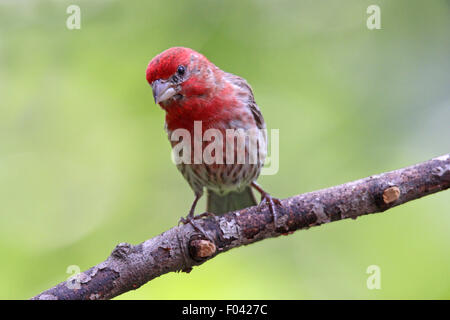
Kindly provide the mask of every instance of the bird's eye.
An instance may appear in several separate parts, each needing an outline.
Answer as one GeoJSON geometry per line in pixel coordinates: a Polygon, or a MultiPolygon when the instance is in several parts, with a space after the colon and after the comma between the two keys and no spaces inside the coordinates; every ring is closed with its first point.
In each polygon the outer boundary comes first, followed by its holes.
{"type": "Polygon", "coordinates": [[[185,67],[181,65],[179,67],[178,65],[177,72],[179,75],[184,75],[185,71],[185,67]]]}

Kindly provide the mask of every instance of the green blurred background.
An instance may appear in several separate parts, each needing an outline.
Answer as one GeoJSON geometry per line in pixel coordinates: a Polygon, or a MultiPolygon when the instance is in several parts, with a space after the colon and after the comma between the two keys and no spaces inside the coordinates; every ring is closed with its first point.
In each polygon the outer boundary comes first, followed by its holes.
{"type": "MultiPolygon", "coordinates": [[[[260,177],[259,182],[279,198],[323,188],[423,161],[450,152],[450,1],[248,1],[36,1],[0,0],[0,299],[26,299],[68,278],[67,267],[76,264],[83,270],[104,260],[118,242],[139,243],[172,227],[188,210],[194,195],[170,159],[170,147],[163,128],[164,112],[154,104],[151,90],[144,77],[148,60],[170,46],[188,46],[201,52],[222,69],[245,77],[253,88],[269,128],[280,129],[280,169],[277,175],[260,177]],[[81,30],[66,29],[67,6],[74,3],[81,7],[81,30]],[[371,3],[380,5],[382,30],[367,30],[367,8],[371,3]]],[[[444,192],[396,208],[386,213],[368,216],[354,221],[342,221],[232,250],[193,270],[190,274],[170,273],[118,298],[122,299],[232,299],[313,299],[450,298],[450,193],[444,192]],[[378,265],[381,269],[381,290],[367,290],[367,266],[378,265]]],[[[204,198],[198,208],[204,210],[204,198]]]]}

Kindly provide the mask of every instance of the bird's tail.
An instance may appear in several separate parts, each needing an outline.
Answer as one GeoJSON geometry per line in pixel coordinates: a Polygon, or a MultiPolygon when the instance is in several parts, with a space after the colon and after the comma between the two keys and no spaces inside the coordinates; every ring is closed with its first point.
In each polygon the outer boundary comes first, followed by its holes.
{"type": "Polygon", "coordinates": [[[256,205],[257,203],[251,188],[252,187],[248,186],[243,191],[239,192],[230,192],[223,196],[217,194],[210,190],[207,190],[207,212],[213,213],[217,215],[223,214],[228,212],[245,208],[256,205]]]}

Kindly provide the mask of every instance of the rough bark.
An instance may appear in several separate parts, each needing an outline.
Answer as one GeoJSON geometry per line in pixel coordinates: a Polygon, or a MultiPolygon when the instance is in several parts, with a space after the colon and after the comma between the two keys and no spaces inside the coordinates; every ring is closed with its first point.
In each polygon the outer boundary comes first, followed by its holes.
{"type": "Polygon", "coordinates": [[[412,166],[321,190],[295,196],[281,200],[281,206],[277,206],[277,215],[276,224],[267,206],[253,207],[215,217],[196,220],[196,224],[202,231],[197,230],[190,224],[177,226],[155,237],[137,245],[122,243],[118,244],[109,257],[103,262],[80,274],[71,281],[63,282],[31,299],[109,299],[128,291],[137,288],[151,280],[168,272],[181,271],[189,272],[193,266],[199,265],[221,253],[240,246],[330,222],[384,211],[412,200],[450,188],[450,153],[446,155],[412,166]]]}

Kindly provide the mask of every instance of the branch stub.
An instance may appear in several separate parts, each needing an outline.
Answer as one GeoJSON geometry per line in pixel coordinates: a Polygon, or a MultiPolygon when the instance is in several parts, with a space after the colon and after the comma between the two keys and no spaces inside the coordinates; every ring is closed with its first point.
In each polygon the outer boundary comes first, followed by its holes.
{"type": "Polygon", "coordinates": [[[209,240],[203,239],[195,239],[190,241],[189,246],[189,252],[192,258],[197,261],[200,261],[212,256],[216,251],[216,247],[214,243],[209,240]]]}
{"type": "Polygon", "coordinates": [[[393,186],[388,188],[383,191],[383,200],[385,204],[389,204],[399,199],[400,195],[400,190],[397,186],[393,186]]]}

